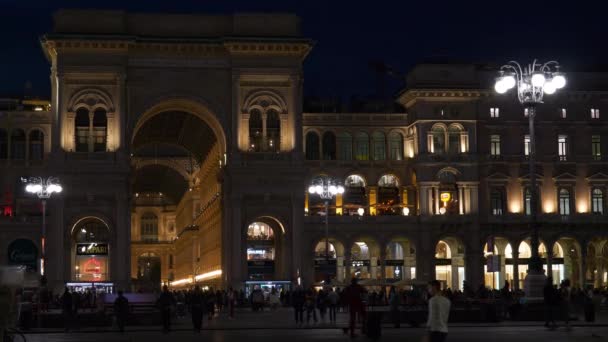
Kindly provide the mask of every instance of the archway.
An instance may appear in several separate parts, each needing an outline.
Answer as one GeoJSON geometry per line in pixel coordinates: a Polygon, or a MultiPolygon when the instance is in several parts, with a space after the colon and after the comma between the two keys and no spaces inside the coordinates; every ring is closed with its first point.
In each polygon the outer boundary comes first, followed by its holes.
{"type": "Polygon", "coordinates": [[[381,276],[378,265],[379,257],[379,250],[378,245],[372,238],[360,238],[351,245],[350,250],[351,261],[350,266],[350,273],[352,278],[363,279],[379,279],[381,276]]]}
{"type": "Polygon", "coordinates": [[[318,283],[330,281],[332,283],[344,283],[345,277],[345,265],[344,267],[345,254],[344,245],[334,238],[328,238],[328,249],[326,249],[326,243],[325,239],[318,240],[314,248],[314,279],[315,283],[318,283]]]}
{"type": "Polygon", "coordinates": [[[156,292],[160,291],[161,279],[161,258],[156,253],[147,252],[140,255],[137,260],[137,286],[140,291],[147,292],[156,292]]]}
{"type": "MultiPolygon", "coordinates": [[[[555,285],[560,284],[565,279],[570,279],[572,285],[570,286],[582,288],[582,284],[580,283],[581,273],[580,263],[581,261],[581,248],[576,239],[567,237],[562,237],[554,243],[552,249],[551,270],[547,272],[547,276],[551,276],[555,285]]],[[[544,268],[548,269],[548,265],[544,268]]]]}
{"type": "Polygon", "coordinates": [[[358,209],[363,208],[366,212],[367,205],[366,182],[362,176],[354,174],[347,176],[344,183],[345,191],[343,195],[343,209],[344,215],[358,215],[358,209]]]}
{"type": "Polygon", "coordinates": [[[79,282],[104,282],[110,280],[110,260],[111,256],[110,235],[110,230],[106,223],[102,220],[96,217],[88,217],[78,221],[74,226],[71,233],[72,240],[73,272],[72,280],[79,282]]]}
{"type": "Polygon", "coordinates": [[[435,278],[441,282],[443,288],[449,288],[453,290],[462,290],[465,277],[465,266],[464,261],[465,251],[464,246],[458,239],[448,237],[438,241],[435,250],[435,278]]]}
{"type": "MultiPolygon", "coordinates": [[[[513,270],[513,272],[517,271],[518,275],[519,284],[518,285],[520,289],[524,289],[524,283],[528,272],[528,268],[529,262],[532,252],[531,245],[529,237],[528,239],[521,241],[518,247],[518,265],[517,270],[513,270]]],[[[541,259],[543,263],[545,272],[546,274],[547,268],[547,249],[543,241],[539,242],[538,252],[541,259]]],[[[513,258],[513,251],[510,244],[508,248],[505,253],[508,259],[510,255],[513,258]]]]}
{"type": "Polygon", "coordinates": [[[384,278],[387,283],[397,282],[403,280],[409,280],[416,279],[416,253],[414,245],[410,240],[403,238],[394,238],[386,246],[385,250],[384,269],[384,278]]]}

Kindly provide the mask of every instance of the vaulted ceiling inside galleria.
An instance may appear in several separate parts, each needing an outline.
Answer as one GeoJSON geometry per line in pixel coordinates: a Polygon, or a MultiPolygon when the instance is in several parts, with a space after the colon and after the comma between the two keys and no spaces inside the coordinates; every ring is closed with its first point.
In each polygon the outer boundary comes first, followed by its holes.
{"type": "Polygon", "coordinates": [[[189,186],[187,175],[192,173],[205,159],[216,142],[216,138],[211,128],[202,120],[196,116],[185,112],[173,111],[159,114],[146,121],[137,132],[133,140],[132,151],[134,160],[145,161],[145,166],[138,166],[134,174],[133,192],[141,194],[147,193],[156,194],[164,194],[166,203],[178,204],[189,186]]]}

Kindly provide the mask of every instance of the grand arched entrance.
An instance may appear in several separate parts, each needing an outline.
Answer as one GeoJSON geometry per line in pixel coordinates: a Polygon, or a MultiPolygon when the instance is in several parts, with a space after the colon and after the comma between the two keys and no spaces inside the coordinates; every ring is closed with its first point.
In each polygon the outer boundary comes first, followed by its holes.
{"type": "Polygon", "coordinates": [[[336,284],[343,284],[345,281],[345,254],[344,245],[339,241],[333,238],[329,238],[326,244],[326,239],[319,240],[314,247],[314,282],[320,284],[330,282],[336,284]]]}
{"type": "Polygon", "coordinates": [[[109,291],[113,291],[113,286],[110,275],[111,270],[110,268],[112,256],[112,247],[110,235],[110,229],[105,221],[97,217],[87,217],[79,220],[73,227],[71,231],[71,240],[72,274],[71,278],[72,282],[67,285],[80,291],[94,286],[109,291]]]}
{"type": "Polygon", "coordinates": [[[217,176],[225,160],[224,153],[226,149],[224,131],[214,114],[203,104],[187,99],[171,99],[163,101],[147,110],[134,125],[131,146],[131,158],[134,171],[131,191],[133,195],[132,226],[132,270],[138,270],[133,278],[146,289],[154,289],[162,282],[167,282],[174,287],[183,287],[195,284],[206,286],[219,286],[222,280],[222,208],[221,204],[222,188],[217,176]],[[154,251],[154,255],[141,256],[141,251],[154,251]],[[151,286],[144,285],[155,283],[151,286]]]}
{"type": "Polygon", "coordinates": [[[437,242],[435,249],[435,278],[440,281],[444,288],[449,288],[453,290],[462,290],[465,277],[465,270],[464,257],[465,251],[464,246],[457,238],[447,237],[437,242]]]}

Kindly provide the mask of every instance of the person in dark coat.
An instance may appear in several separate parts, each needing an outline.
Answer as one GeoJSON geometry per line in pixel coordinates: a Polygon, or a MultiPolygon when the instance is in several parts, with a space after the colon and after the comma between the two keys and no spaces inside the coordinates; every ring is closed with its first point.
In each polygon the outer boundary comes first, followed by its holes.
{"type": "Polygon", "coordinates": [[[548,277],[545,285],[543,289],[544,304],[545,316],[545,327],[553,329],[557,326],[554,317],[555,311],[557,304],[557,300],[558,296],[557,292],[554,287],[552,277],[548,277]]]}
{"type": "Polygon", "coordinates": [[[202,325],[204,302],[204,298],[203,293],[200,286],[196,285],[195,289],[191,294],[189,300],[190,304],[190,308],[193,326],[194,331],[201,333],[202,325]]]}
{"type": "Polygon", "coordinates": [[[127,298],[123,295],[123,291],[119,290],[118,292],[118,296],[115,300],[114,305],[114,309],[116,320],[116,322],[120,332],[124,332],[124,327],[125,327],[129,312],[129,302],[127,298]]]}
{"type": "Polygon", "coordinates": [[[303,316],[305,300],[305,294],[301,286],[298,286],[294,292],[293,290],[292,297],[292,303],[294,308],[295,318],[296,324],[302,324],[303,322],[303,316]]]}
{"type": "Polygon", "coordinates": [[[72,294],[70,293],[68,288],[66,287],[62,296],[61,299],[62,314],[64,318],[64,324],[66,333],[71,327],[72,319],[73,301],[72,294]]]}
{"type": "Polygon", "coordinates": [[[158,300],[158,302],[161,314],[161,318],[163,326],[163,332],[167,334],[170,330],[171,309],[177,304],[173,295],[168,289],[167,285],[163,285],[163,290],[158,300]]]}
{"type": "Polygon", "coordinates": [[[365,307],[362,298],[368,291],[360,285],[358,283],[357,279],[353,278],[351,281],[351,285],[348,286],[345,290],[346,301],[349,307],[350,317],[349,324],[349,328],[351,337],[355,337],[355,326],[357,314],[362,321],[364,321],[365,315],[365,307]]]}

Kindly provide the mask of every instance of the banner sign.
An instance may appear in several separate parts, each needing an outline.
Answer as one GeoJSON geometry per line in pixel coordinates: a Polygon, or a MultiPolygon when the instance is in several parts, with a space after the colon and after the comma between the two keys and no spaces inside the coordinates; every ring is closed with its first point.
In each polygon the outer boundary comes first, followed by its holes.
{"type": "Polygon", "coordinates": [[[78,243],[76,247],[76,254],[79,255],[108,255],[108,244],[106,243],[78,243]]]}

